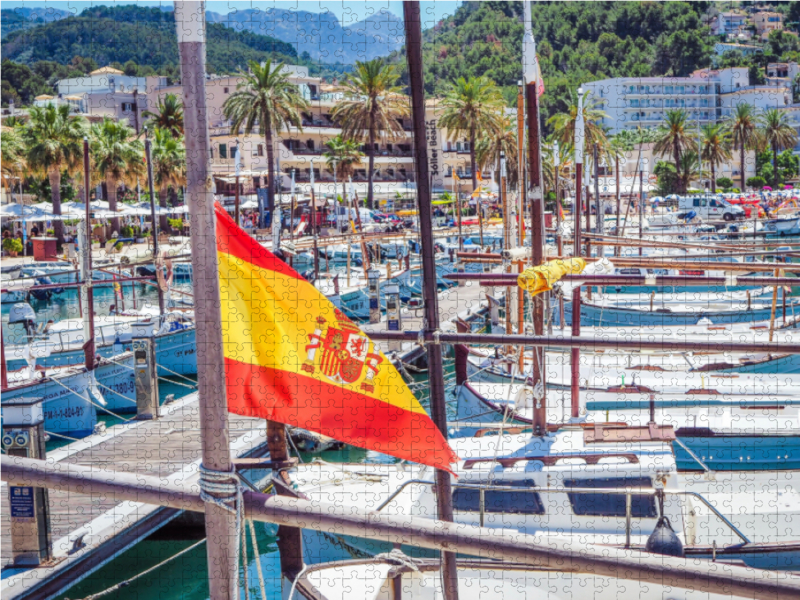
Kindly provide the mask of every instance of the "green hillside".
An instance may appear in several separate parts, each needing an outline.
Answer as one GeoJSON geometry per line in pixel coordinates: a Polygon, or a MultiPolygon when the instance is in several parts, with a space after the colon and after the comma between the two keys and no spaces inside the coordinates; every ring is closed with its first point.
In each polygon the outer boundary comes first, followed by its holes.
{"type": "MultiPolygon", "coordinates": [[[[708,2],[535,2],[532,7],[532,22],[546,89],[541,108],[545,117],[565,109],[570,94],[581,82],[619,76],[684,75],[710,64],[715,38],[702,23],[701,16],[708,8],[708,2]]],[[[442,93],[448,83],[461,76],[486,75],[503,87],[504,95],[510,104],[516,96],[516,82],[521,78],[522,2],[491,2],[465,2],[454,14],[423,33],[426,91],[432,94],[442,93]]],[[[391,57],[404,69],[405,57],[399,52],[391,57]]]]}
{"type": "MultiPolygon", "coordinates": [[[[2,59],[34,67],[39,61],[49,61],[68,66],[77,56],[101,66],[118,63],[130,74],[160,73],[175,78],[179,76],[179,61],[175,25],[173,13],[154,8],[134,6],[101,7],[86,10],[78,16],[44,24],[33,28],[9,33],[2,43],[2,59]]],[[[249,60],[263,61],[268,57],[296,64],[304,64],[291,45],[272,38],[243,31],[235,31],[220,24],[209,23],[207,29],[207,66],[209,73],[232,73],[245,66],[249,60]]],[[[10,84],[3,73],[3,104],[7,103],[10,84]]],[[[20,98],[26,102],[30,98],[20,98]]]]}

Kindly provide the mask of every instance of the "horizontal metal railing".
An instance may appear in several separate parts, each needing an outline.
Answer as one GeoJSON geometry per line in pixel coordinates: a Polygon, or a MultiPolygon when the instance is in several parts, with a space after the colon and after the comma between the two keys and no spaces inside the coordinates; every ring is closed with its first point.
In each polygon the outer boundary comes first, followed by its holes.
{"type": "MultiPolygon", "coordinates": [[[[533,492],[543,494],[557,493],[564,494],[603,494],[624,495],[626,499],[625,519],[626,523],[625,533],[626,539],[626,547],[630,546],[631,540],[632,518],[632,496],[637,495],[643,495],[654,496],[661,491],[668,495],[694,497],[702,503],[736,535],[746,544],[752,543],[728,518],[723,515],[699,493],[682,490],[659,490],[652,488],[591,488],[569,487],[543,488],[538,487],[506,486],[470,483],[452,483],[453,489],[477,489],[479,493],[479,524],[483,528],[485,517],[485,491],[533,492]]],[[[412,479],[402,483],[374,510],[379,513],[407,487],[414,484],[435,486],[435,481],[420,479],[412,479]]]]}

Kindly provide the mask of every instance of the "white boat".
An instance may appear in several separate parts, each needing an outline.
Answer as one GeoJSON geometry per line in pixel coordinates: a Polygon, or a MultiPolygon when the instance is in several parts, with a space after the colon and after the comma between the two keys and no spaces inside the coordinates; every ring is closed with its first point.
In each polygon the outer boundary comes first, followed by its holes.
{"type": "MultiPolygon", "coordinates": [[[[750,566],[765,568],[789,568],[800,564],[800,494],[786,488],[761,495],[763,502],[754,502],[753,489],[733,486],[720,493],[709,483],[706,494],[684,488],[669,441],[671,428],[658,429],[663,438],[643,441],[643,428],[632,428],[606,442],[604,436],[587,436],[584,432],[596,430],[573,424],[541,438],[524,435],[486,435],[451,439],[451,446],[462,460],[455,467],[453,501],[455,522],[519,531],[540,536],[565,536],[582,543],[643,549],[660,516],[667,516],[688,557],[713,558],[719,561],[742,561],[750,566]],[[747,515],[748,522],[765,522],[778,511],[784,515],[794,515],[798,525],[759,529],[759,540],[749,539],[728,515],[747,515]],[[782,504],[776,510],[776,497],[782,504]]],[[[357,510],[432,518],[436,512],[433,468],[414,464],[333,464],[315,461],[287,471],[295,489],[309,500],[353,507],[357,510]]],[[[358,538],[335,536],[350,547],[373,555],[392,549],[389,545],[358,538]]]]}
{"type": "MultiPolygon", "coordinates": [[[[735,598],[759,599],[759,595],[734,596],[730,594],[714,594],[676,586],[664,585],[652,580],[634,580],[565,571],[559,571],[557,567],[536,567],[490,560],[458,559],[457,568],[459,597],[472,600],[485,596],[506,600],[528,600],[537,599],[570,600],[587,597],[597,600],[729,600],[735,598]]],[[[398,600],[402,597],[417,600],[439,600],[444,598],[440,560],[412,558],[397,551],[379,557],[327,563],[307,567],[293,585],[284,579],[284,598],[291,600],[305,599],[310,600],[398,600]]]]}

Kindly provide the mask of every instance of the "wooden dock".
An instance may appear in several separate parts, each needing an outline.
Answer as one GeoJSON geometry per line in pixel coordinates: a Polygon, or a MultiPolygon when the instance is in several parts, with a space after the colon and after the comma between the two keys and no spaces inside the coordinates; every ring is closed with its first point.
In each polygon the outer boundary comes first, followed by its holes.
{"type": "MultiPolygon", "coordinates": [[[[118,502],[113,498],[52,491],[49,494],[53,547],[56,562],[52,566],[6,572],[0,589],[3,598],[52,597],[89,575],[179,514],[177,510],[131,502],[118,502]]],[[[105,434],[96,434],[48,454],[47,460],[161,477],[188,487],[198,480],[198,466],[201,460],[201,444],[198,396],[196,392],[162,408],[162,418],[152,421],[133,421],[110,428],[105,434]]],[[[266,429],[264,420],[236,416],[230,414],[231,451],[233,456],[259,456],[266,451],[266,429]]],[[[12,561],[10,535],[3,535],[0,551],[4,567],[12,561]]],[[[3,500],[0,525],[5,533],[10,531],[9,503],[3,500]]],[[[2,488],[3,497],[7,497],[7,490],[2,488]]]]}
{"type": "MultiPolygon", "coordinates": [[[[489,289],[480,287],[477,281],[468,281],[462,286],[458,286],[439,292],[439,312],[441,316],[442,330],[455,331],[455,321],[457,317],[466,320],[474,319],[487,303],[486,294],[489,289]]],[[[416,342],[402,342],[402,350],[391,350],[388,342],[376,341],[375,345],[387,356],[393,355],[404,356],[404,360],[409,361],[416,357],[409,354],[416,354],[415,349],[422,349],[416,342]]],[[[418,331],[423,329],[423,320],[424,308],[412,310],[405,308],[402,312],[403,331],[418,331]]],[[[372,332],[386,330],[385,314],[381,323],[371,324],[360,324],[361,329],[368,334],[372,332]]]]}

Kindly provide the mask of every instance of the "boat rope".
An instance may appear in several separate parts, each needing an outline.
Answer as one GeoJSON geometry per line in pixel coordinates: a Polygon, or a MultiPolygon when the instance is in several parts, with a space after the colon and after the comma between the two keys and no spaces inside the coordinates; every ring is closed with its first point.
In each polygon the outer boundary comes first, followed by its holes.
{"type": "Polygon", "coordinates": [[[77,438],[71,437],[66,435],[54,432],[47,430],[45,430],[45,434],[49,435],[53,435],[62,438],[72,441],[81,441],[77,438]]]}
{"type": "Polygon", "coordinates": [[[288,426],[285,435],[292,447],[300,462],[304,464],[304,462],[297,447],[291,434],[288,430],[288,426]]]}
{"type": "Polygon", "coordinates": [[[154,571],[185,554],[193,550],[205,542],[207,538],[204,538],[150,568],[130,578],[118,583],[113,586],[102,591],[83,598],[83,600],[96,600],[129,585],[138,579],[154,571]]]}
{"type": "Polygon", "coordinates": [[[125,422],[129,422],[135,420],[135,418],[126,418],[119,415],[107,408],[92,400],[87,389],[85,396],[72,389],[53,378],[50,378],[51,381],[62,387],[77,396],[86,399],[89,403],[98,408],[125,422]]]}
{"type": "Polygon", "coordinates": [[[156,366],[174,375],[182,378],[190,382],[195,385],[191,387],[197,388],[195,381],[188,377],[184,375],[174,371],[156,362],[156,366]]]}
{"type": "Polygon", "coordinates": [[[118,392],[99,382],[95,382],[97,386],[104,389],[113,394],[120,397],[125,400],[130,402],[136,404],[136,400],[123,395],[118,392]]]}
{"type": "Polygon", "coordinates": [[[206,467],[201,463],[199,467],[199,475],[200,497],[204,502],[213,504],[226,511],[235,515],[235,527],[236,535],[234,563],[238,567],[240,559],[240,551],[239,542],[242,537],[243,489],[234,466],[229,472],[214,470],[206,467]]]}
{"type": "MultiPolygon", "coordinates": [[[[265,582],[260,558],[261,556],[257,542],[254,524],[252,519],[248,519],[247,522],[251,537],[255,559],[257,574],[258,575],[260,591],[262,600],[266,600],[267,598],[265,582]]],[[[246,572],[246,565],[245,570],[246,572]]]]}
{"type": "Polygon", "coordinates": [[[292,600],[296,590],[297,585],[299,581],[307,571],[310,565],[305,564],[293,582],[287,600],[292,600]]]}
{"type": "Polygon", "coordinates": [[[393,548],[390,552],[377,554],[374,558],[377,560],[382,560],[397,565],[405,567],[415,572],[419,572],[419,566],[415,560],[404,553],[398,548],[393,548]]]}
{"type": "MultiPolygon", "coordinates": [[[[189,385],[179,382],[174,381],[161,375],[158,375],[158,379],[190,389],[197,389],[197,385],[189,385]]],[[[156,366],[188,381],[195,383],[192,379],[181,374],[173,371],[157,363],[156,366]]],[[[120,362],[113,360],[109,358],[105,358],[104,360],[115,365],[134,371],[135,368],[120,362]]]]}

